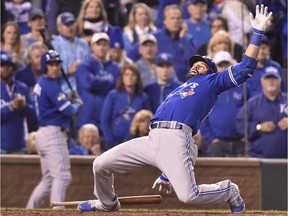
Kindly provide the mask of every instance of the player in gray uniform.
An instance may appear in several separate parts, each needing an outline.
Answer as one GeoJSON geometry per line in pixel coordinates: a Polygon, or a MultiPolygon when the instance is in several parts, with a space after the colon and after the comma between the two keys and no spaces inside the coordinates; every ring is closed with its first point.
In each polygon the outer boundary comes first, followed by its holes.
{"type": "Polygon", "coordinates": [[[151,165],[160,169],[163,173],[155,182],[153,186],[160,186],[161,189],[169,193],[172,185],[180,201],[192,204],[202,204],[227,202],[230,206],[232,212],[235,213],[243,212],[246,208],[237,185],[229,180],[225,180],[214,184],[207,184],[197,185],[193,170],[196,162],[197,154],[197,147],[194,143],[192,136],[197,133],[201,122],[204,120],[217,100],[219,94],[224,91],[239,85],[247,80],[253,73],[256,67],[257,63],[256,59],[258,54],[261,39],[268,22],[272,15],[264,5],[258,6],[257,4],[255,18],[250,15],[252,25],[255,30],[250,43],[241,62],[230,67],[221,73],[217,73],[217,69],[215,63],[207,57],[193,56],[189,59],[190,69],[187,75],[187,81],[182,85],[170,93],[165,100],[159,107],[151,120],[150,127],[151,129],[148,136],[134,139],[119,145],[111,149],[95,159],[93,164],[94,180],[94,193],[98,200],[90,200],[81,202],[78,206],[78,209],[83,212],[92,211],[116,211],[121,207],[114,190],[113,183],[114,173],[124,173],[146,165],[151,165]]]}
{"type": "Polygon", "coordinates": [[[28,201],[27,208],[41,208],[46,197],[50,195],[50,199],[54,201],[64,201],[67,188],[71,180],[70,165],[67,143],[67,132],[71,126],[72,121],[71,116],[77,112],[82,103],[81,99],[77,97],[72,98],[70,102],[62,91],[59,80],[62,60],[57,52],[53,50],[50,50],[41,56],[41,69],[44,74],[44,76],[40,78],[34,89],[35,99],[38,117],[39,129],[35,138],[37,151],[40,156],[42,178],[40,182],[34,190],[28,201]]]}

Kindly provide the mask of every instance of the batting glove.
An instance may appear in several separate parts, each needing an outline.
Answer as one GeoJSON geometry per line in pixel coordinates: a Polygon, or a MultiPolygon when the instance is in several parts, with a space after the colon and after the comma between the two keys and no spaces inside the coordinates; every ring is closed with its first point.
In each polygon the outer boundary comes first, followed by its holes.
{"type": "Polygon", "coordinates": [[[159,192],[162,192],[167,194],[171,194],[172,192],[172,186],[167,177],[163,172],[160,177],[156,179],[152,187],[153,189],[157,187],[158,185],[159,187],[159,192]]]}
{"type": "Polygon", "coordinates": [[[256,11],[255,18],[254,18],[252,13],[250,13],[250,22],[254,29],[264,32],[267,26],[268,21],[269,21],[272,16],[272,12],[271,11],[268,15],[268,7],[267,7],[262,4],[261,6],[257,5],[256,6],[256,11]]]}

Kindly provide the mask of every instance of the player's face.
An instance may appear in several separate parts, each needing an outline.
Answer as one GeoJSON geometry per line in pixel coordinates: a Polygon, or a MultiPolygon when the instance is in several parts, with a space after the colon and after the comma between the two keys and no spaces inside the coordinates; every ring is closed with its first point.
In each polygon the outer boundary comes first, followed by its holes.
{"type": "Polygon", "coordinates": [[[59,62],[51,62],[46,65],[47,67],[47,71],[46,75],[51,78],[54,79],[55,79],[59,78],[60,74],[61,67],[61,63],[59,62]]]}
{"type": "Polygon", "coordinates": [[[209,69],[208,65],[205,62],[199,61],[195,63],[194,63],[190,70],[188,74],[189,77],[191,77],[199,75],[203,75],[207,74],[207,72],[209,69]]]}
{"type": "Polygon", "coordinates": [[[1,76],[1,80],[5,81],[9,81],[13,76],[13,66],[10,64],[4,64],[2,63],[0,68],[1,76]]]}

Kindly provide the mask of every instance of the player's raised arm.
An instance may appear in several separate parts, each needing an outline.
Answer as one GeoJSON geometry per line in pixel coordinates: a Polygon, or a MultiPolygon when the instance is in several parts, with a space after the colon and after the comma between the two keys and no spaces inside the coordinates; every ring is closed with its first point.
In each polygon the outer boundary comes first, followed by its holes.
{"type": "Polygon", "coordinates": [[[253,34],[249,45],[245,53],[245,55],[254,59],[256,59],[258,55],[261,39],[268,24],[268,23],[272,16],[272,12],[268,13],[268,8],[262,4],[261,6],[257,5],[256,7],[255,16],[255,18],[251,12],[250,15],[250,21],[253,28],[253,34]]]}

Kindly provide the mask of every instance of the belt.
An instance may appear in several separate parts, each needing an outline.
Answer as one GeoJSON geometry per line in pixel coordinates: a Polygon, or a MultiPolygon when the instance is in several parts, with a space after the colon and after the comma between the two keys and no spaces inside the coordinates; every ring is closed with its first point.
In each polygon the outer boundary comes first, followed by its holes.
{"type": "Polygon", "coordinates": [[[150,124],[150,128],[153,129],[158,128],[173,129],[180,129],[180,131],[183,127],[183,124],[176,121],[161,121],[157,122],[154,122],[150,124]]]}

